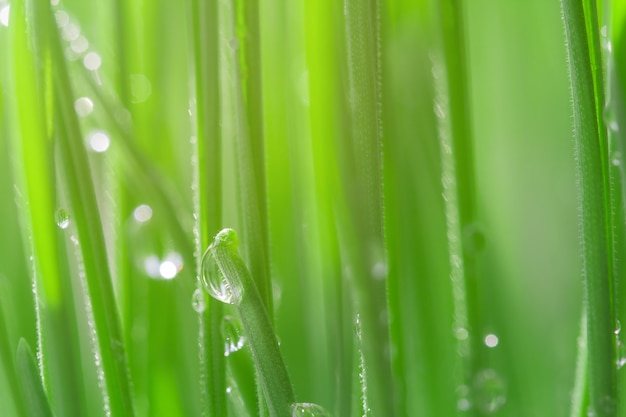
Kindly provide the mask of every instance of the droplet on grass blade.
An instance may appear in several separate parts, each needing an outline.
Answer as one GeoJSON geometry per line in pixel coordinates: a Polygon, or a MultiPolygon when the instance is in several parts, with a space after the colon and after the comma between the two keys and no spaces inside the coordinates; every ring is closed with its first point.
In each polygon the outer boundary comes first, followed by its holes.
{"type": "Polygon", "coordinates": [[[133,216],[136,221],[140,223],[144,223],[148,221],[152,218],[153,213],[152,209],[149,205],[143,204],[141,204],[135,208],[133,212],[133,216]]]}
{"type": "Polygon", "coordinates": [[[58,209],[55,213],[55,221],[58,227],[62,229],[66,229],[69,227],[70,223],[70,216],[66,209],[58,209]]]}
{"type": "Polygon", "coordinates": [[[214,298],[222,302],[229,304],[237,304],[241,301],[242,293],[242,289],[234,286],[231,281],[226,277],[216,261],[214,251],[215,245],[223,245],[235,250],[238,246],[237,234],[231,229],[224,229],[216,235],[214,241],[208,248],[203,256],[202,263],[202,282],[207,292],[214,298]]]}
{"type": "Polygon", "coordinates": [[[104,152],[109,149],[110,143],[110,139],[108,135],[104,132],[100,131],[95,131],[90,133],[88,137],[89,147],[95,152],[100,153],[104,152]]]}
{"type": "Polygon", "coordinates": [[[224,352],[224,356],[228,357],[233,353],[243,348],[245,344],[245,337],[243,334],[242,324],[235,317],[229,316],[224,316],[221,326],[222,335],[224,339],[225,348],[224,352]]]}
{"type": "Polygon", "coordinates": [[[293,403],[292,406],[292,417],[329,417],[331,416],[329,412],[319,405],[312,403],[293,403]]]}
{"type": "Polygon", "coordinates": [[[484,341],[485,345],[489,348],[493,348],[497,346],[499,342],[499,338],[494,334],[487,334],[485,337],[484,341]]]}
{"type": "Polygon", "coordinates": [[[76,112],[79,117],[85,117],[92,113],[93,109],[93,102],[90,98],[86,97],[81,97],[75,101],[74,105],[76,112]]]}
{"type": "Polygon", "coordinates": [[[205,311],[206,307],[206,301],[204,293],[200,288],[198,288],[193,292],[192,297],[192,308],[198,313],[202,313],[205,311]]]}
{"type": "Polygon", "coordinates": [[[99,69],[102,63],[102,62],[101,58],[99,54],[95,52],[88,52],[90,53],[86,54],[83,60],[83,63],[86,69],[93,71],[95,71],[99,69]]]}

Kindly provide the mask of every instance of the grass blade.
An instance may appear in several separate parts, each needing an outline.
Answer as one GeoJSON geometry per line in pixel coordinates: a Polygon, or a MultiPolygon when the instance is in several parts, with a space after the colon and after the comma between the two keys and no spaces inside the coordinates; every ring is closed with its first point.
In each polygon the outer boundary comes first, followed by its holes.
{"type": "MultiPolygon", "coordinates": [[[[219,69],[219,42],[218,1],[192,0],[192,10],[196,83],[195,94],[197,106],[197,144],[196,148],[198,181],[194,197],[195,203],[194,211],[198,217],[195,233],[196,244],[197,286],[201,289],[201,262],[202,248],[207,247],[211,239],[222,227],[222,202],[221,175],[222,165],[220,116],[219,69]]],[[[200,359],[202,396],[203,412],[208,416],[223,416],[227,415],[226,396],[226,368],[220,331],[223,314],[221,303],[211,297],[208,302],[206,310],[198,315],[200,328],[199,341],[202,358],[200,359]]]]}
{"type": "Polygon", "coordinates": [[[609,222],[608,188],[606,131],[600,110],[604,104],[602,97],[601,67],[599,63],[597,46],[593,40],[598,36],[587,31],[595,26],[585,23],[598,19],[594,1],[561,0],[569,62],[569,69],[574,117],[574,141],[577,162],[576,166],[578,185],[579,213],[583,267],[584,291],[587,316],[587,335],[589,358],[589,394],[590,410],[600,417],[610,417],[616,414],[616,370],[611,293],[611,274],[610,253],[607,229],[609,222]]]}
{"type": "Polygon", "coordinates": [[[16,366],[23,393],[28,410],[28,415],[34,417],[52,417],[53,415],[45,393],[42,384],[35,359],[29,346],[25,339],[20,339],[18,346],[16,357],[16,366]]]}

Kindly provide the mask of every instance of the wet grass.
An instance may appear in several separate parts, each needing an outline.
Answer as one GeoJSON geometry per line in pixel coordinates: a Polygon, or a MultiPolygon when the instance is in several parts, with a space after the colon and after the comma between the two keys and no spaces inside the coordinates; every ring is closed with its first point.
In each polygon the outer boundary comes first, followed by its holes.
{"type": "Polygon", "coordinates": [[[189,0],[183,3],[110,0],[105,2],[0,0],[0,143],[0,283],[0,395],[6,416],[333,416],[340,417],[487,416],[626,416],[621,368],[626,359],[619,329],[624,321],[624,203],[623,159],[625,2],[561,1],[496,2],[328,0],[189,0]]]}

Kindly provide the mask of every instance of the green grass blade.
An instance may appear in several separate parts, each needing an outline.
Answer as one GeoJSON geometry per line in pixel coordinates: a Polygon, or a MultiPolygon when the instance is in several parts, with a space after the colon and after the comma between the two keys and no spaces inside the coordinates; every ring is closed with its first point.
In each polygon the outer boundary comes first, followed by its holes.
{"type": "MultiPolygon", "coordinates": [[[[222,165],[220,116],[219,71],[219,36],[218,1],[192,0],[193,32],[196,82],[195,95],[197,107],[197,137],[196,142],[198,182],[194,197],[196,206],[194,210],[198,218],[195,234],[196,243],[197,285],[201,288],[201,262],[202,248],[207,247],[211,239],[222,227],[222,202],[221,175],[222,165]]],[[[209,298],[206,310],[199,315],[200,334],[199,341],[201,353],[204,357],[200,359],[203,413],[209,416],[225,416],[227,412],[226,387],[226,367],[220,330],[223,313],[221,303],[213,298],[209,298]]]]}
{"type": "Polygon", "coordinates": [[[16,366],[22,390],[28,410],[28,415],[32,417],[52,417],[53,415],[41,381],[36,362],[28,343],[24,339],[20,339],[18,346],[16,357],[16,366]]]}
{"type": "Polygon", "coordinates": [[[66,180],[66,190],[82,252],[89,297],[93,310],[95,325],[104,374],[104,383],[109,396],[110,404],[105,404],[112,416],[134,416],[134,409],[126,356],[117,303],[114,296],[99,210],[86,151],[74,109],[74,98],[67,65],[56,28],[48,32],[51,51],[51,57],[55,87],[55,100],[58,144],[66,180]]]}
{"type": "Polygon", "coordinates": [[[589,358],[589,392],[590,410],[600,417],[614,416],[616,412],[616,376],[613,315],[610,288],[611,272],[607,231],[607,179],[606,133],[598,107],[604,104],[596,102],[600,96],[598,90],[602,85],[595,85],[602,69],[593,66],[597,52],[589,39],[595,36],[587,33],[586,14],[591,14],[591,18],[596,19],[595,3],[591,10],[586,9],[590,3],[573,0],[561,0],[568,54],[574,116],[574,137],[577,162],[577,173],[582,256],[584,260],[583,271],[587,317],[587,335],[589,358]]]}
{"type": "Polygon", "coordinates": [[[238,242],[236,233],[231,229],[224,229],[216,236],[203,257],[203,271],[205,275],[205,281],[219,280],[219,285],[226,285],[232,298],[231,302],[237,306],[257,370],[258,375],[270,416],[275,417],[288,416],[291,405],[295,402],[295,397],[288,373],[287,373],[269,315],[252,277],[238,251],[238,242]],[[211,270],[207,263],[215,263],[220,270],[211,270]]]}

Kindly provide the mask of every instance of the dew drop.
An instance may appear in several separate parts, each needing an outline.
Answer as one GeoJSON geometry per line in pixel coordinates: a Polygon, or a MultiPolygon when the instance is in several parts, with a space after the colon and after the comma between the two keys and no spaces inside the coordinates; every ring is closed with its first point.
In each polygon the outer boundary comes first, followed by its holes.
{"type": "Polygon", "coordinates": [[[175,252],[169,252],[166,256],[160,263],[159,268],[159,276],[162,278],[167,280],[175,278],[178,273],[182,270],[183,266],[183,262],[182,257],[179,253],[175,252]]]}
{"type": "Polygon", "coordinates": [[[372,265],[370,273],[371,273],[372,277],[378,280],[384,280],[387,276],[387,264],[384,262],[380,261],[378,262],[377,262],[372,265]]]}
{"type": "Polygon", "coordinates": [[[456,329],[455,330],[454,335],[457,340],[467,340],[469,336],[469,334],[466,328],[460,327],[456,329]]]}
{"type": "Polygon", "coordinates": [[[292,413],[292,417],[329,417],[332,415],[321,406],[317,404],[311,403],[295,403],[291,405],[292,413]]]}
{"type": "Polygon", "coordinates": [[[506,402],[506,385],[502,378],[492,369],[484,369],[477,373],[474,380],[473,389],[475,402],[478,409],[486,414],[496,413],[506,402]]]}
{"type": "Polygon", "coordinates": [[[229,356],[233,353],[243,348],[245,344],[245,337],[243,334],[242,326],[239,320],[231,316],[224,316],[221,327],[222,335],[224,339],[225,348],[224,352],[224,356],[229,356]]]}
{"type": "Polygon", "coordinates": [[[144,223],[148,221],[152,218],[153,213],[152,209],[149,205],[143,204],[138,206],[137,206],[133,212],[133,216],[136,221],[140,223],[144,223]]]}
{"type": "Polygon", "coordinates": [[[236,251],[238,247],[238,240],[236,232],[231,229],[224,229],[215,236],[214,241],[205,252],[202,259],[202,282],[209,295],[222,302],[230,304],[239,304],[242,296],[242,289],[233,285],[231,281],[225,275],[218,264],[215,258],[214,249],[215,245],[228,248],[230,250],[236,251]]]}
{"type": "Polygon", "coordinates": [[[90,52],[83,58],[83,63],[86,69],[93,71],[95,71],[99,69],[102,63],[102,62],[101,58],[99,54],[95,52],[90,52]]]}
{"type": "Polygon", "coordinates": [[[67,210],[63,209],[58,209],[55,213],[55,221],[58,227],[62,229],[66,229],[69,227],[70,223],[70,216],[67,210]]]}
{"type": "Polygon", "coordinates": [[[89,45],[87,38],[82,35],[79,35],[78,37],[70,42],[70,48],[73,52],[77,54],[81,54],[83,53],[88,49],[89,45]]]}
{"type": "Polygon", "coordinates": [[[620,151],[614,151],[611,155],[611,163],[612,165],[617,167],[622,165],[622,155],[620,151]]]}
{"type": "Polygon", "coordinates": [[[100,131],[95,131],[90,133],[88,137],[89,147],[95,152],[100,153],[104,152],[109,149],[110,143],[110,139],[108,135],[104,132],[100,131]]]}
{"type": "Polygon", "coordinates": [[[614,332],[615,335],[619,335],[621,331],[621,323],[618,319],[616,322],[616,326],[614,332]]]}
{"type": "Polygon", "coordinates": [[[499,338],[494,334],[487,334],[485,337],[484,342],[487,347],[492,348],[496,347],[497,346],[499,342],[499,338]]]}
{"type": "Polygon", "coordinates": [[[237,50],[239,47],[239,42],[237,38],[233,38],[229,40],[228,45],[231,50],[237,50]]]}
{"type": "Polygon", "coordinates": [[[192,306],[194,310],[198,313],[202,313],[205,311],[206,307],[206,302],[204,292],[202,289],[198,288],[193,292],[192,297],[192,306]]]}
{"type": "Polygon", "coordinates": [[[77,115],[81,117],[85,117],[92,113],[93,109],[93,102],[90,98],[86,97],[81,97],[75,101],[74,107],[77,115]]]}
{"type": "Polygon", "coordinates": [[[461,385],[457,387],[456,392],[458,397],[457,404],[457,409],[460,411],[468,411],[471,407],[471,403],[469,398],[470,391],[468,385],[461,385]]]}
{"type": "Polygon", "coordinates": [[[55,12],[55,19],[58,26],[58,27],[62,28],[66,26],[69,22],[70,20],[69,16],[66,11],[60,10],[55,12]]]}

